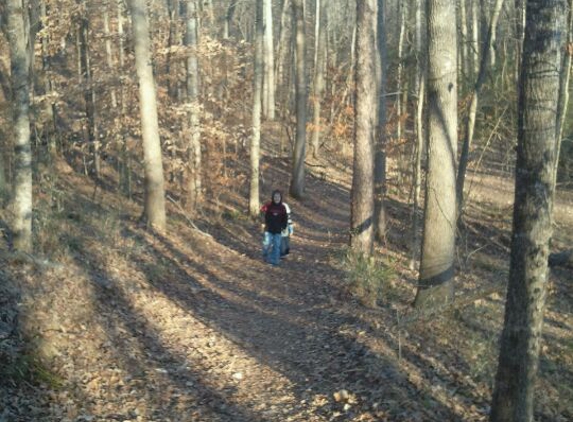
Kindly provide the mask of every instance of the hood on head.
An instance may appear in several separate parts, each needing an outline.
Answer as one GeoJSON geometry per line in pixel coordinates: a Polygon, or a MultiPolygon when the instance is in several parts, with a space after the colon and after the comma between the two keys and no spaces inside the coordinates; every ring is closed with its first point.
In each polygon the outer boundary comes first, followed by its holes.
{"type": "Polygon", "coordinates": [[[281,191],[277,189],[272,192],[271,199],[272,202],[275,203],[279,204],[282,203],[282,193],[281,191]],[[276,194],[280,195],[280,200],[279,202],[275,202],[274,199],[276,194]]]}

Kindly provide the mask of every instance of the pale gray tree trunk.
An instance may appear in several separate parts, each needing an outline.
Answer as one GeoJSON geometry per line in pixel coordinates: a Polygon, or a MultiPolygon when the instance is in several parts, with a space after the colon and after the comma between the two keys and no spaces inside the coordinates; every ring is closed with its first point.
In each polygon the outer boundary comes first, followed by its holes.
{"type": "Polygon", "coordinates": [[[356,31],[356,62],[355,71],[356,93],[353,173],[351,197],[351,217],[350,246],[355,252],[369,257],[372,253],[374,234],[374,142],[377,119],[377,106],[378,102],[376,77],[377,71],[377,21],[378,17],[376,0],[357,0],[356,31]]]}
{"type": "Polygon", "coordinates": [[[306,146],[307,96],[306,55],[306,41],[304,11],[304,0],[292,0],[293,16],[296,29],[296,70],[295,75],[296,97],[296,134],[293,155],[293,163],[292,178],[290,188],[290,192],[293,197],[299,199],[303,198],[305,189],[305,156],[306,146]]]}
{"type": "Polygon", "coordinates": [[[189,175],[189,202],[191,209],[195,209],[202,199],[202,158],[200,136],[201,138],[200,117],[200,110],[198,98],[199,94],[198,80],[199,76],[199,66],[196,52],[198,44],[197,11],[196,0],[186,0],[186,7],[184,45],[189,48],[189,55],[186,62],[186,83],[187,101],[190,107],[188,115],[189,121],[189,129],[190,137],[187,152],[189,175]]]}
{"type": "Polygon", "coordinates": [[[504,0],[496,0],[489,22],[489,26],[487,29],[486,38],[482,47],[482,51],[480,64],[474,88],[471,94],[470,106],[466,120],[465,129],[465,135],[460,158],[456,184],[456,194],[458,211],[460,218],[462,214],[464,202],[464,189],[465,179],[469,158],[469,153],[473,139],[479,98],[482,88],[487,76],[487,69],[491,62],[490,57],[493,51],[492,45],[495,39],[495,35],[497,24],[504,0]]]}
{"type": "MultiPolygon", "coordinates": [[[[123,0],[117,0],[116,6],[117,6],[118,43],[118,51],[120,79],[120,112],[123,119],[126,114],[127,110],[125,86],[123,79],[125,60],[124,42],[125,38],[124,27],[124,4],[123,0]]],[[[131,197],[132,192],[131,181],[130,157],[127,145],[125,131],[121,128],[121,136],[122,148],[121,152],[122,160],[120,174],[120,186],[122,191],[127,197],[131,197]]]]}
{"type": "Polygon", "coordinates": [[[225,16],[224,26],[223,33],[223,39],[228,39],[229,37],[230,28],[236,9],[237,1],[239,0],[229,0],[228,6],[227,9],[225,16]]]}
{"type": "Polygon", "coordinates": [[[272,4],[272,0],[264,0],[264,68],[263,91],[263,114],[267,120],[274,120],[275,116],[275,85],[274,62],[273,22],[272,4]]]}
{"type": "Polygon", "coordinates": [[[163,164],[159,133],[155,82],[153,73],[152,64],[151,48],[148,18],[145,0],[129,0],[135,49],[135,61],[139,85],[139,97],[144,155],[145,191],[144,217],[148,224],[159,229],[165,229],[166,221],[163,164]]]}
{"type": "Polygon", "coordinates": [[[399,1],[398,5],[399,9],[399,24],[398,49],[398,55],[397,84],[396,89],[397,93],[396,102],[396,112],[397,116],[396,135],[397,142],[400,143],[402,136],[402,129],[403,97],[402,93],[403,87],[402,83],[403,79],[404,68],[403,59],[407,10],[407,1],[399,1]]]}
{"type": "Polygon", "coordinates": [[[260,144],[261,122],[262,93],[263,67],[263,45],[264,39],[263,6],[263,0],[257,0],[256,5],[255,30],[255,45],[253,85],[252,133],[250,153],[251,169],[250,184],[249,207],[249,212],[252,217],[256,217],[259,212],[259,208],[260,188],[259,184],[260,176],[260,144]]]}
{"type": "Polygon", "coordinates": [[[553,179],[556,162],[556,141],[557,111],[563,50],[566,30],[566,5],[564,0],[527,0],[527,16],[519,89],[518,138],[515,195],[509,277],[506,301],[504,327],[501,337],[499,361],[490,417],[491,422],[533,421],[535,386],[547,291],[547,271],[550,241],[552,234],[554,187],[553,179]]]}
{"type": "MultiPolygon", "coordinates": [[[[277,87],[277,95],[281,110],[287,109],[289,102],[290,84],[288,75],[292,67],[289,63],[289,58],[293,56],[292,51],[292,27],[293,29],[291,0],[283,0],[283,5],[281,15],[281,20],[278,44],[277,49],[275,69],[275,79],[277,87]]],[[[288,114],[284,112],[282,114],[288,114]]]]}
{"type": "Polygon", "coordinates": [[[32,156],[30,138],[30,110],[29,81],[30,77],[29,34],[27,30],[27,2],[20,0],[7,0],[5,4],[6,8],[10,51],[13,121],[14,145],[14,169],[12,206],[13,214],[12,229],[14,237],[13,246],[15,250],[31,252],[33,247],[32,236],[32,156]]]}
{"type": "Polygon", "coordinates": [[[312,102],[313,106],[313,125],[311,145],[311,149],[313,157],[318,157],[319,153],[322,122],[320,118],[321,112],[321,103],[325,88],[326,55],[327,45],[327,5],[325,0],[317,0],[317,36],[315,51],[315,58],[313,96],[312,102]]]}
{"type": "Polygon", "coordinates": [[[425,99],[426,75],[426,62],[427,60],[423,27],[422,10],[422,0],[415,0],[415,6],[416,10],[415,19],[416,70],[416,115],[415,120],[416,146],[414,158],[413,197],[412,222],[412,241],[410,265],[410,269],[414,270],[419,260],[420,245],[419,232],[419,219],[420,197],[422,181],[422,158],[424,150],[424,127],[423,114],[425,99]]]}
{"type": "Polygon", "coordinates": [[[479,31],[480,27],[479,12],[479,0],[471,0],[471,45],[471,55],[472,71],[470,76],[473,80],[479,71],[479,38],[480,34],[479,31]]]}
{"type": "Polygon", "coordinates": [[[566,52],[563,56],[563,62],[561,70],[559,95],[558,110],[558,116],[556,132],[556,151],[557,157],[554,176],[554,186],[557,181],[559,161],[564,128],[569,102],[569,89],[572,66],[573,42],[573,0],[568,0],[568,18],[567,29],[568,33],[567,38],[567,44],[566,52]]]}
{"type": "Polygon", "coordinates": [[[427,75],[428,161],[428,172],[426,180],[426,188],[423,237],[418,290],[414,304],[419,308],[435,308],[453,300],[453,286],[455,248],[456,210],[455,187],[457,144],[457,34],[456,26],[451,24],[456,18],[455,3],[450,0],[427,0],[427,31],[428,71],[427,75]]]}
{"type": "Polygon", "coordinates": [[[386,109],[387,105],[386,101],[387,83],[387,54],[386,35],[385,12],[385,0],[377,0],[377,29],[378,79],[379,83],[378,90],[378,117],[374,155],[374,235],[376,240],[380,242],[384,241],[387,229],[387,220],[385,203],[386,189],[386,145],[387,141],[386,126],[386,109]]]}
{"type": "Polygon", "coordinates": [[[98,136],[98,130],[96,120],[96,100],[92,77],[92,72],[90,60],[89,43],[89,20],[87,14],[87,5],[84,1],[78,24],[79,46],[79,61],[83,87],[85,112],[87,121],[85,135],[85,140],[90,149],[91,157],[93,161],[90,171],[96,178],[100,177],[101,170],[100,153],[99,154],[100,146],[98,136]]]}
{"type": "Polygon", "coordinates": [[[468,25],[466,5],[467,0],[459,0],[460,26],[461,40],[460,44],[461,50],[461,67],[462,71],[461,73],[462,77],[466,76],[469,69],[468,42],[468,25]]]}
{"type": "MultiPolygon", "coordinates": [[[[104,31],[105,41],[106,61],[109,72],[112,73],[113,71],[113,56],[111,44],[111,37],[109,23],[109,9],[110,5],[108,1],[103,7],[103,15],[104,31]]],[[[114,109],[117,108],[117,98],[115,89],[111,87],[110,94],[111,104],[114,109]]]]}

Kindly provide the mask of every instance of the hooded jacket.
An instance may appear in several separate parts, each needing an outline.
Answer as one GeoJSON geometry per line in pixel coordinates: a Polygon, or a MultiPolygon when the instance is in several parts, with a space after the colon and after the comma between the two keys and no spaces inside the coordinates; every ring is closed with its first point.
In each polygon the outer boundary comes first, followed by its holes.
{"type": "Polygon", "coordinates": [[[282,202],[282,195],[280,191],[275,190],[271,197],[271,202],[262,207],[265,213],[265,231],[274,234],[280,234],[283,230],[287,228],[288,220],[288,216],[286,208],[282,202]],[[274,201],[274,197],[277,193],[281,195],[281,199],[278,203],[274,201]]]}

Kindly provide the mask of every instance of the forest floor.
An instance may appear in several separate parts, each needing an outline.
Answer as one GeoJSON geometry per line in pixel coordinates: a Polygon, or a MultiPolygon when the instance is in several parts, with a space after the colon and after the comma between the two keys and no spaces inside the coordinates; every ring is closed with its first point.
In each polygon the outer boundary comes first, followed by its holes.
{"type": "MultiPolygon", "coordinates": [[[[378,250],[389,270],[380,301],[368,307],[350,293],[347,270],[343,264],[349,217],[349,170],[325,163],[315,164],[307,178],[307,197],[300,202],[287,197],[296,224],[291,253],[277,268],[265,264],[260,257],[260,226],[245,216],[245,188],[221,196],[192,221],[170,202],[171,220],[167,232],[152,232],[139,222],[140,205],[98,188],[85,177],[70,171],[59,171],[57,188],[41,189],[36,200],[47,213],[36,217],[39,248],[47,253],[47,259],[12,254],[0,249],[1,326],[17,323],[17,330],[0,330],[0,421],[274,421],[487,421],[491,390],[497,364],[497,341],[503,321],[504,287],[507,279],[513,190],[507,178],[474,174],[465,228],[460,235],[455,305],[435,315],[416,315],[410,308],[415,292],[416,273],[409,269],[410,210],[404,201],[405,192],[389,192],[389,230],[385,245],[378,250]]],[[[569,269],[552,269],[535,407],[536,421],[573,421],[573,278],[569,269]]],[[[555,248],[562,249],[573,245],[573,194],[557,195],[555,248]]],[[[285,159],[266,157],[263,164],[264,193],[277,186],[286,191],[289,168],[285,159]]]]}

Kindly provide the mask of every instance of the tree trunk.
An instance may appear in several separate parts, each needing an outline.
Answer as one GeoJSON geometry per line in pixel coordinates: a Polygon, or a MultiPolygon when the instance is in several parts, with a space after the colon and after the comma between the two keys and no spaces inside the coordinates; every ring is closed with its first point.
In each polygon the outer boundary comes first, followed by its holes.
{"type": "Polygon", "coordinates": [[[505,311],[504,329],[501,336],[499,362],[492,404],[490,420],[494,422],[532,421],[534,392],[547,291],[547,269],[549,253],[549,244],[552,234],[552,219],[554,190],[553,177],[556,160],[555,147],[560,73],[564,43],[566,7],[564,0],[527,0],[527,15],[519,91],[518,137],[515,196],[509,277],[505,311]]]}
{"type": "Polygon", "coordinates": [[[356,93],[354,147],[353,174],[351,200],[351,217],[350,246],[355,252],[369,257],[372,253],[374,234],[374,138],[376,127],[377,117],[376,113],[378,100],[376,79],[378,54],[377,47],[377,0],[357,0],[356,27],[357,31],[356,44],[356,93]]]}
{"type": "Polygon", "coordinates": [[[472,67],[472,71],[470,76],[472,80],[475,78],[479,71],[479,38],[480,34],[479,30],[480,26],[479,19],[479,0],[471,0],[471,39],[472,61],[471,59],[472,67]]]}
{"type": "Polygon", "coordinates": [[[229,3],[225,17],[224,27],[223,34],[223,39],[228,39],[229,37],[231,23],[235,14],[236,6],[238,0],[230,0],[229,3]]]}
{"type": "Polygon", "coordinates": [[[135,61],[139,85],[139,96],[144,156],[145,186],[145,194],[144,217],[148,224],[159,229],[165,229],[166,225],[165,199],[164,192],[164,179],[161,148],[159,134],[155,82],[153,73],[148,19],[145,0],[129,0],[131,14],[135,49],[135,61]]]}
{"type": "Polygon", "coordinates": [[[423,237],[418,290],[416,295],[415,306],[419,308],[434,308],[453,300],[453,281],[454,271],[456,207],[455,190],[457,135],[457,39],[456,27],[450,23],[455,22],[456,16],[455,3],[448,0],[427,0],[427,27],[428,74],[427,78],[428,98],[428,171],[426,182],[426,193],[423,237]]]}
{"type": "Polygon", "coordinates": [[[377,0],[377,19],[378,77],[379,82],[378,93],[378,121],[376,133],[376,141],[374,155],[374,235],[376,240],[380,242],[384,241],[387,228],[387,223],[385,203],[386,189],[386,145],[387,141],[386,126],[386,108],[387,60],[386,30],[385,19],[385,0],[377,0]]]}
{"type": "Polygon", "coordinates": [[[321,103],[325,87],[326,56],[327,44],[327,15],[326,17],[327,9],[325,0],[317,0],[317,33],[318,35],[316,45],[314,75],[314,91],[312,100],[313,106],[313,122],[311,148],[313,157],[317,158],[319,153],[321,129],[322,126],[320,117],[321,111],[321,103]]]}
{"type": "Polygon", "coordinates": [[[460,30],[461,38],[460,42],[461,52],[461,73],[462,81],[467,78],[467,73],[469,69],[468,42],[468,25],[466,5],[466,0],[459,0],[460,8],[460,30]]]}
{"type": "Polygon", "coordinates": [[[562,64],[560,78],[559,99],[558,103],[556,137],[556,153],[557,157],[556,161],[555,172],[553,180],[554,185],[556,184],[558,174],[559,160],[564,127],[569,103],[569,88],[572,64],[573,44],[573,0],[568,0],[567,45],[562,64]]]}
{"type": "Polygon", "coordinates": [[[465,177],[469,159],[469,153],[473,139],[479,98],[484,83],[487,75],[487,68],[490,63],[490,56],[493,50],[492,44],[495,38],[495,34],[498,20],[503,4],[504,0],[496,0],[487,32],[486,39],[483,46],[478,74],[471,98],[469,110],[466,122],[465,136],[459,163],[456,185],[456,192],[457,204],[459,215],[461,218],[464,198],[464,191],[465,177]]]}
{"type": "MultiPolygon", "coordinates": [[[[89,50],[89,22],[86,9],[81,12],[78,29],[79,38],[80,66],[82,78],[84,97],[84,104],[87,122],[86,126],[86,143],[90,149],[91,157],[93,161],[90,171],[96,178],[100,178],[101,169],[98,133],[96,122],[95,92],[93,88],[92,73],[89,50]]],[[[82,7],[88,7],[85,2],[82,7]]]]}
{"type": "Polygon", "coordinates": [[[13,99],[12,107],[13,111],[14,153],[15,160],[14,169],[12,206],[14,215],[12,225],[12,229],[14,237],[13,246],[15,250],[31,252],[33,247],[32,236],[32,156],[30,140],[30,111],[29,82],[30,59],[28,47],[29,41],[29,34],[26,30],[27,8],[27,2],[20,0],[6,0],[6,6],[11,66],[11,76],[13,99]]]}
{"type": "Polygon", "coordinates": [[[295,77],[296,93],[296,136],[293,154],[293,169],[290,189],[290,193],[294,198],[303,199],[305,188],[305,153],[306,149],[307,91],[306,62],[306,40],[304,14],[304,0],[292,0],[293,16],[296,29],[296,73],[295,77]]]}
{"type": "MultiPolygon", "coordinates": [[[[279,39],[277,49],[276,72],[275,80],[279,88],[278,92],[280,108],[283,110],[287,109],[288,105],[288,100],[290,89],[290,85],[287,81],[285,75],[287,67],[290,70],[290,66],[287,62],[289,57],[292,57],[291,47],[292,33],[292,13],[291,0],[283,0],[283,7],[281,15],[281,21],[279,39]]],[[[284,111],[282,115],[287,115],[284,111]]]]}
{"type": "Polygon", "coordinates": [[[427,57],[425,53],[425,46],[422,28],[423,24],[422,15],[422,0],[415,0],[416,20],[415,27],[416,59],[416,93],[417,101],[415,125],[416,137],[416,145],[414,163],[413,192],[412,227],[412,241],[410,265],[410,269],[414,270],[419,259],[420,246],[419,241],[419,206],[422,178],[422,158],[424,150],[424,137],[423,114],[425,94],[426,78],[426,63],[427,57]]]}
{"type": "Polygon", "coordinates": [[[274,62],[273,24],[272,4],[272,0],[264,0],[264,76],[263,95],[264,115],[266,119],[272,121],[275,117],[275,95],[274,62]]]}
{"type": "Polygon", "coordinates": [[[263,6],[263,0],[257,0],[256,5],[255,32],[255,44],[253,94],[253,101],[252,132],[250,157],[251,165],[250,192],[249,201],[249,212],[252,217],[256,217],[259,212],[259,206],[260,188],[259,184],[260,172],[260,144],[262,93],[263,65],[263,45],[264,39],[263,6]]]}
{"type": "MultiPolygon", "coordinates": [[[[120,79],[120,111],[122,119],[125,117],[127,109],[125,87],[125,85],[122,78],[123,76],[125,61],[124,42],[125,37],[123,23],[124,25],[124,16],[123,12],[124,4],[123,0],[117,0],[116,4],[117,8],[118,40],[118,51],[120,79]]],[[[126,140],[125,131],[121,127],[121,154],[122,160],[120,174],[120,187],[122,191],[127,197],[131,197],[131,180],[130,157],[126,140]]]]}
{"type": "Polygon", "coordinates": [[[397,91],[396,102],[396,112],[397,118],[396,133],[397,145],[401,144],[402,132],[402,110],[403,106],[402,99],[403,99],[402,94],[403,85],[402,87],[403,73],[403,54],[404,46],[407,5],[406,1],[399,1],[399,26],[398,49],[398,59],[397,80],[396,93],[397,91]]]}
{"type": "Polygon", "coordinates": [[[177,98],[178,85],[172,76],[172,57],[171,49],[177,37],[177,22],[179,18],[178,14],[179,12],[179,0],[168,0],[167,3],[169,19],[169,30],[167,44],[168,52],[166,58],[166,67],[165,71],[167,76],[167,91],[170,97],[173,99],[177,98]]]}
{"type": "MultiPolygon", "coordinates": [[[[109,24],[109,2],[106,2],[103,8],[103,13],[104,31],[105,39],[106,61],[108,70],[112,75],[113,69],[113,58],[111,44],[111,40],[109,24]]],[[[110,93],[111,104],[114,109],[118,108],[117,107],[117,99],[115,90],[112,86],[110,93]]]]}
{"type": "Polygon", "coordinates": [[[196,0],[186,0],[186,7],[184,44],[190,51],[189,55],[186,62],[186,81],[187,101],[190,106],[190,110],[188,114],[189,122],[190,139],[187,148],[189,175],[189,201],[191,209],[195,209],[202,199],[202,180],[201,175],[202,171],[201,166],[202,160],[200,136],[201,138],[198,96],[199,94],[198,84],[199,68],[196,51],[198,43],[197,22],[197,13],[196,0]]]}

